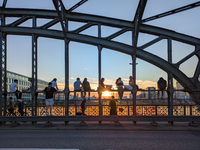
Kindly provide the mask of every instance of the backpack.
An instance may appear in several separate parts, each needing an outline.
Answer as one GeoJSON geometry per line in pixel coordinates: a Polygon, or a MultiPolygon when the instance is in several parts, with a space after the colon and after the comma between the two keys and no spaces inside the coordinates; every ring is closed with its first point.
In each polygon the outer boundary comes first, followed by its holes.
{"type": "Polygon", "coordinates": [[[166,87],[166,81],[164,80],[160,80],[159,84],[160,88],[161,89],[165,89],[166,87]]]}

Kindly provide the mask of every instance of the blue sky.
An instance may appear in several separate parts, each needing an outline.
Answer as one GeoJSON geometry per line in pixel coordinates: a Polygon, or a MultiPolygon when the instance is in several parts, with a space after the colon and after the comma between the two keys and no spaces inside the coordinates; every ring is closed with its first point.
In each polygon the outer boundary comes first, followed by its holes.
{"type": "MultiPolygon", "coordinates": [[[[55,76],[58,80],[59,86],[64,86],[64,42],[61,40],[39,37],[38,42],[38,78],[48,81],[51,81],[55,76]]],[[[70,62],[70,84],[72,84],[78,76],[83,80],[84,76],[88,78],[94,89],[97,85],[98,75],[98,54],[97,47],[95,46],[70,41],[70,62]]],[[[78,12],[99,15],[116,18],[132,21],[138,4],[139,0],[90,0],[75,10],[74,12],[78,12]]],[[[18,36],[8,35],[7,39],[8,59],[8,70],[24,75],[31,76],[31,37],[27,36],[18,36]]],[[[102,77],[106,78],[105,83],[114,85],[115,80],[120,76],[126,85],[128,82],[128,78],[131,74],[131,56],[108,49],[103,49],[102,54],[102,77]]],[[[197,37],[200,37],[198,16],[193,14],[200,14],[200,7],[195,8],[173,15],[145,23],[147,24],[169,29],[181,33],[197,37]]],[[[161,75],[166,79],[167,75],[164,71],[140,59],[137,59],[137,84],[142,88],[150,86],[156,86],[156,82],[161,75]]],[[[197,0],[149,0],[146,6],[143,18],[145,18],[173,9],[199,1],[197,0]]],[[[22,8],[55,9],[51,0],[8,0],[7,4],[7,8],[22,8]]],[[[172,44],[173,52],[173,63],[178,61],[195,50],[193,46],[175,41],[172,44]]],[[[164,59],[167,59],[167,40],[163,40],[145,49],[147,51],[157,55],[164,59]]],[[[180,68],[184,73],[190,77],[193,76],[194,70],[198,61],[197,57],[195,56],[192,58],[185,62],[180,68]]],[[[131,45],[131,32],[127,32],[112,40],[131,45]]],[[[157,37],[156,36],[140,33],[138,41],[139,46],[157,37]]],[[[102,26],[102,37],[107,36],[119,30],[120,29],[102,26]]],[[[97,36],[97,26],[94,26],[80,33],[93,36],[97,36]]],[[[62,0],[66,8],[68,9],[80,0],[62,0]]],[[[69,26],[69,30],[73,30],[84,24],[82,23],[70,22],[69,26]]],[[[40,26],[49,21],[46,19],[37,19],[37,25],[40,26]]],[[[29,20],[20,26],[30,27],[33,21],[29,20]]],[[[50,28],[51,29],[61,30],[59,23],[50,28]]],[[[5,22],[10,23],[18,18],[9,18],[5,22]]]]}

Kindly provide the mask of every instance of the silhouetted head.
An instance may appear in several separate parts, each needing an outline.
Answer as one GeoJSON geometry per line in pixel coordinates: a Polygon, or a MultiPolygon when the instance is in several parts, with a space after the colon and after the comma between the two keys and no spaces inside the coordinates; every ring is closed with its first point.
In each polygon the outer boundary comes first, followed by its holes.
{"type": "Polygon", "coordinates": [[[84,81],[87,81],[87,78],[84,78],[84,81]]]}
{"type": "Polygon", "coordinates": [[[54,78],[53,81],[57,81],[57,78],[54,78]]]}
{"type": "Polygon", "coordinates": [[[15,81],[13,82],[18,83],[18,80],[16,79],[13,80],[15,81]]]}
{"type": "Polygon", "coordinates": [[[52,86],[52,83],[50,82],[47,84],[50,86],[52,86]]]}
{"type": "Polygon", "coordinates": [[[81,80],[79,79],[81,78],[77,78],[77,81],[81,80]]]}

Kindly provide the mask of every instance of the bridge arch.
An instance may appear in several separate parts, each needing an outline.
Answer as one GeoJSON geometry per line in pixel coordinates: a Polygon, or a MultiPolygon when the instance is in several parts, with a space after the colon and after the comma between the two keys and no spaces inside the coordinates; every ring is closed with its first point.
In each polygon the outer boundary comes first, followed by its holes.
{"type": "MultiPolygon", "coordinates": [[[[192,79],[188,78],[184,73],[179,70],[179,66],[181,63],[173,64],[162,59],[157,56],[147,52],[142,49],[157,42],[162,39],[167,39],[174,40],[189,44],[195,46],[196,48],[195,52],[192,53],[183,59],[182,62],[183,62],[195,55],[199,58],[200,56],[199,49],[200,51],[200,39],[186,35],[170,30],[165,29],[143,24],[139,25],[139,32],[155,35],[160,37],[154,40],[147,43],[140,47],[127,45],[122,43],[111,41],[111,39],[120,35],[128,31],[136,31],[136,25],[132,21],[128,21],[100,16],[84,14],[82,13],[65,12],[64,16],[70,21],[84,22],[86,24],[79,28],[73,31],[66,31],[66,37],[63,31],[53,30],[47,29],[60,21],[59,17],[59,13],[57,11],[47,10],[23,9],[14,9],[0,8],[0,13],[3,21],[7,17],[21,17],[14,22],[10,24],[4,24],[0,26],[0,31],[3,37],[3,34],[26,35],[30,35],[35,39],[39,36],[45,37],[49,37],[59,39],[64,39],[66,42],[73,41],[99,46],[111,49],[133,56],[134,55],[139,58],[148,62],[160,68],[168,73],[172,73],[175,79],[182,84],[185,89],[192,94],[194,94],[190,91],[196,90],[200,90],[200,85],[198,79],[200,72],[200,66],[199,61],[196,69],[195,74],[192,79]],[[82,31],[94,25],[103,25],[120,28],[121,30],[106,38],[96,37],[86,35],[78,34],[82,31]],[[38,18],[48,18],[53,20],[46,24],[40,27],[35,26],[30,28],[26,27],[17,26],[29,19],[35,20],[38,18]]],[[[200,102],[196,96],[195,101],[198,105],[200,102]]]]}

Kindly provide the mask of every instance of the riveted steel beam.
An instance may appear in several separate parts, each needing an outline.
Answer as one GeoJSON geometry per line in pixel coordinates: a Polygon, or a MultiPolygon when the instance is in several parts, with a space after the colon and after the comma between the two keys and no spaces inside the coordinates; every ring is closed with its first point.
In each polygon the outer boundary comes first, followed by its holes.
{"type": "Polygon", "coordinates": [[[198,2],[187,5],[179,8],[168,11],[157,15],[154,15],[154,16],[143,19],[142,22],[143,23],[157,19],[171,15],[184,11],[190,9],[200,6],[200,1],[198,1],[198,2]]]}
{"type": "Polygon", "coordinates": [[[71,12],[83,4],[89,0],[82,0],[73,6],[68,10],[66,11],[71,12]]]}
{"type": "Polygon", "coordinates": [[[54,19],[51,21],[40,27],[42,29],[47,29],[52,26],[61,21],[57,18],[55,19],[54,19]]]}
{"type": "Polygon", "coordinates": [[[110,40],[126,32],[127,31],[131,30],[127,28],[122,28],[122,29],[107,37],[105,38],[108,40],[110,40]]]}
{"type": "MultiPolygon", "coordinates": [[[[105,17],[93,15],[79,13],[75,13],[73,12],[69,14],[67,12],[66,17],[67,17],[69,21],[86,22],[86,23],[90,22],[101,23],[101,25],[123,28],[124,27],[133,28],[134,26],[132,22],[123,20],[105,17]]],[[[152,26],[143,24],[141,24],[139,33],[140,32],[142,33],[146,33],[159,36],[169,37],[173,40],[179,41],[187,44],[196,45],[200,45],[200,39],[190,36],[184,34],[178,33],[174,31],[162,28],[152,26]]],[[[25,15],[31,16],[35,16],[39,18],[45,18],[54,19],[58,16],[56,11],[48,10],[21,9],[11,9],[5,8],[7,9],[0,9],[0,15],[4,15],[7,17],[21,17],[25,15]]]]}
{"type": "MultiPolygon", "coordinates": [[[[0,98],[1,96],[0,101],[0,117],[2,114],[2,104],[3,92],[7,92],[7,83],[6,85],[7,80],[6,75],[7,77],[7,45],[6,34],[0,30],[0,54],[1,62],[0,60],[1,64],[0,62],[1,67],[0,80],[0,98]]],[[[4,117],[6,114],[6,109],[7,101],[6,103],[7,98],[7,94],[4,94],[4,117]]],[[[5,17],[3,16],[1,16],[0,21],[0,27],[5,25],[5,17]]]]}
{"type": "Polygon", "coordinates": [[[98,25],[97,24],[89,22],[90,23],[88,23],[73,31],[71,32],[75,33],[79,33],[85,30],[94,25],[98,25]]]}
{"type": "Polygon", "coordinates": [[[70,42],[68,38],[67,39],[68,25],[68,21],[66,17],[66,10],[64,4],[63,5],[62,0],[53,0],[54,5],[56,9],[58,16],[59,19],[62,27],[64,37],[65,45],[65,116],[68,116],[69,114],[69,42],[70,42]]]}
{"type": "Polygon", "coordinates": [[[133,85],[133,92],[132,90],[133,96],[133,115],[136,115],[136,95],[137,91],[136,80],[136,55],[135,55],[137,50],[137,46],[139,31],[141,23],[142,18],[144,11],[147,1],[148,0],[140,0],[137,8],[133,22],[132,37],[133,54],[132,57],[132,71],[133,83],[134,87],[133,85]]]}
{"type": "Polygon", "coordinates": [[[7,0],[4,0],[3,3],[2,8],[5,8],[7,3],[7,0]]]}
{"type": "Polygon", "coordinates": [[[165,37],[159,36],[161,37],[156,38],[149,42],[144,44],[145,45],[143,45],[138,48],[143,49],[144,49],[158,42],[164,38],[165,37]]]}
{"type": "Polygon", "coordinates": [[[9,26],[17,26],[21,24],[31,18],[33,17],[31,16],[24,16],[14,22],[8,25],[9,26]]]}

